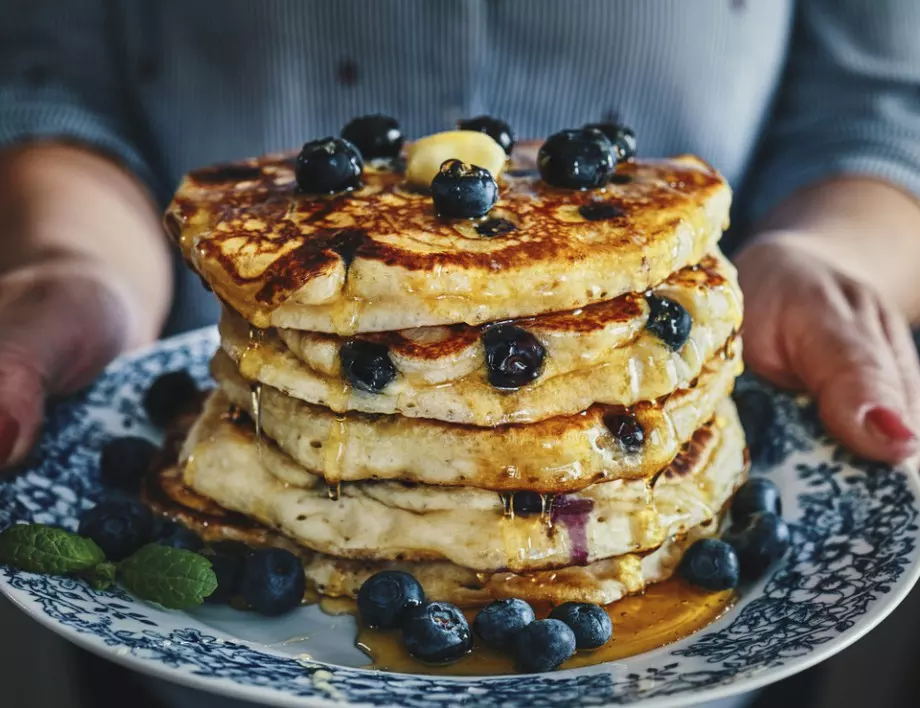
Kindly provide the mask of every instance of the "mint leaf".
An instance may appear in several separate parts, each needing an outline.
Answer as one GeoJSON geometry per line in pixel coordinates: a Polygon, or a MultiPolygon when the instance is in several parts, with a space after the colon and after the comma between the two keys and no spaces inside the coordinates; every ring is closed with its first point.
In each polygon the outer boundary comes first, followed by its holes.
{"type": "Polygon", "coordinates": [[[105,557],[101,549],[92,541],[60,528],[37,524],[20,524],[9,527],[0,534],[0,563],[21,570],[38,573],[57,574],[77,573],[94,567],[105,561],[105,557]]]}
{"type": "Polygon", "coordinates": [[[85,571],[81,571],[79,575],[84,578],[91,587],[97,590],[106,590],[115,582],[116,570],[115,564],[110,562],[103,562],[91,569],[85,571]]]}
{"type": "Polygon", "coordinates": [[[199,605],[217,588],[217,580],[209,561],[201,555],[182,549],[151,544],[143,547],[134,554],[119,563],[117,567],[119,580],[130,591],[139,597],[171,609],[183,609],[199,605]]]}

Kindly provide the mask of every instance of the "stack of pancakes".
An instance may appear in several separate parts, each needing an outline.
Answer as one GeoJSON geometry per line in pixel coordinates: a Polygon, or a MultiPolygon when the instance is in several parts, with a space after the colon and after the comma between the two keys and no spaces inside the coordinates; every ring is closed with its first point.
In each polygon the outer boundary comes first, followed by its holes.
{"type": "Polygon", "coordinates": [[[438,219],[429,196],[407,186],[400,168],[380,163],[365,166],[360,188],[345,194],[315,197],[297,191],[292,155],[276,155],[189,173],[168,210],[166,222],[189,264],[224,303],[220,348],[211,365],[218,387],[207,399],[174,464],[160,472],[160,490],[175,502],[169,512],[206,536],[285,546],[302,554],[310,586],[322,594],[354,596],[367,576],[386,567],[407,570],[421,582],[429,598],[468,605],[508,596],[555,603],[572,600],[607,603],[670,576],[688,544],[716,532],[721,511],[745,475],[744,438],[729,394],[740,369],[741,300],[734,270],[716,247],[729,215],[730,191],[718,173],[694,157],[620,163],[613,181],[603,190],[581,191],[551,188],[524,159],[509,165],[499,180],[500,199],[485,221],[438,219]],[[692,323],[678,343],[648,322],[662,300],[692,323]],[[504,364],[529,380],[509,385],[494,370],[497,340],[504,364]]]}

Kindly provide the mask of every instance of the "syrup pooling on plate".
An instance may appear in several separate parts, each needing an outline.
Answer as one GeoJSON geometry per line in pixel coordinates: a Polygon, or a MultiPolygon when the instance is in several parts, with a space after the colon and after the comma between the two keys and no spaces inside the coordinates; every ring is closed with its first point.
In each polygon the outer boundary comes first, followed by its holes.
{"type": "MultiPolygon", "coordinates": [[[[733,591],[710,593],[694,587],[677,578],[648,586],[644,594],[627,597],[605,607],[613,623],[613,639],[597,650],[579,652],[559,668],[570,669],[620,660],[676,642],[710,625],[731,608],[737,598],[733,591]]],[[[466,657],[446,666],[431,666],[412,658],[405,649],[397,630],[382,631],[361,627],[356,644],[372,658],[370,668],[405,673],[468,676],[512,674],[516,672],[511,658],[487,647],[475,637],[473,651],[466,657]]],[[[537,610],[537,617],[549,615],[549,607],[542,607],[537,610]]],[[[475,608],[465,613],[471,623],[476,612],[475,608]]],[[[345,605],[336,602],[335,608],[340,613],[345,605]]]]}

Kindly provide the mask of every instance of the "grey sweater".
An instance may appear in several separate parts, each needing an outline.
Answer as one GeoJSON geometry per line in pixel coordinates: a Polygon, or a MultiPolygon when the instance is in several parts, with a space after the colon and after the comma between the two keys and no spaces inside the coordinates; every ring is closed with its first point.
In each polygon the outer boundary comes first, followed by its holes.
{"type": "MultiPolygon", "coordinates": [[[[348,118],[379,111],[397,117],[410,137],[450,128],[457,118],[487,113],[506,119],[521,136],[536,137],[588,121],[617,117],[637,130],[641,155],[698,153],[722,171],[738,192],[734,222],[744,225],[799,187],[841,173],[874,176],[920,195],[920,0],[197,0],[0,0],[0,145],[38,138],[67,139],[105,151],[135,171],[164,203],[183,171],[203,164],[297,146],[308,139],[338,132],[348,118]]],[[[202,325],[215,317],[214,305],[195,279],[181,277],[170,330],[202,325]]]]}

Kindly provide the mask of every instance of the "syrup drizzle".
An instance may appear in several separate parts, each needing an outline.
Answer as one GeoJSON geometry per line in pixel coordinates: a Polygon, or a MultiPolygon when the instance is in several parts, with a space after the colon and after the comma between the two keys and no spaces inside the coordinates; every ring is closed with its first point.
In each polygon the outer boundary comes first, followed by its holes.
{"type": "Polygon", "coordinates": [[[258,382],[250,384],[250,392],[253,414],[254,425],[258,450],[261,458],[262,448],[262,384],[258,382]]]}
{"type": "Polygon", "coordinates": [[[353,335],[357,332],[359,320],[364,307],[364,300],[351,296],[345,296],[333,304],[331,313],[332,327],[336,334],[343,336],[349,336],[353,335]]]}
{"type": "Polygon", "coordinates": [[[335,501],[339,498],[343,473],[343,464],[348,436],[348,419],[346,413],[352,389],[348,381],[343,377],[341,381],[341,388],[337,390],[331,390],[328,405],[336,414],[330,427],[323,445],[323,466],[322,473],[327,486],[329,498],[335,501]]]}
{"type": "Polygon", "coordinates": [[[497,492],[502,506],[503,515],[504,519],[514,520],[516,515],[527,516],[534,513],[539,513],[540,521],[550,530],[553,525],[553,503],[556,495],[552,493],[514,492],[497,492]],[[539,511],[532,508],[532,502],[525,502],[522,498],[522,494],[539,498],[539,511]]]}
{"type": "MultiPolygon", "coordinates": [[[[261,460],[263,453],[262,418],[262,383],[254,380],[250,385],[250,392],[254,426],[258,453],[261,460]]],[[[265,331],[250,325],[248,332],[248,344],[241,358],[240,365],[241,371],[244,367],[247,359],[251,360],[257,357],[257,352],[261,348],[265,331]]]]}
{"type": "Polygon", "coordinates": [[[502,506],[504,518],[514,519],[514,492],[499,492],[499,496],[502,506]]]}
{"type": "Polygon", "coordinates": [[[333,495],[331,488],[340,486],[342,477],[342,462],[344,457],[347,432],[347,420],[345,415],[336,415],[331,425],[324,445],[323,466],[323,474],[326,484],[330,486],[330,498],[338,499],[338,491],[333,495]]]}
{"type": "Polygon", "coordinates": [[[555,494],[541,493],[540,498],[541,505],[540,516],[541,521],[546,525],[549,530],[553,525],[552,515],[553,517],[553,506],[555,494]]]}

